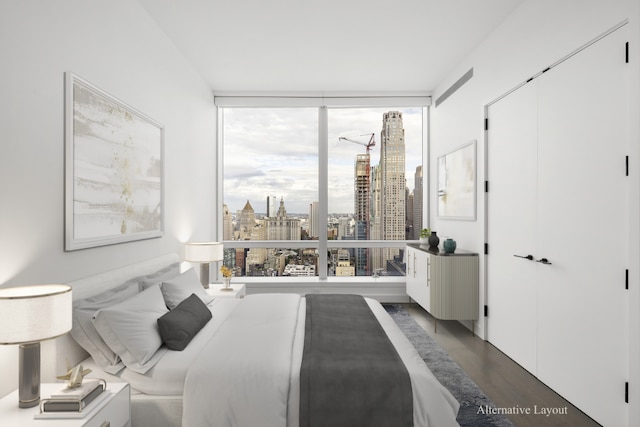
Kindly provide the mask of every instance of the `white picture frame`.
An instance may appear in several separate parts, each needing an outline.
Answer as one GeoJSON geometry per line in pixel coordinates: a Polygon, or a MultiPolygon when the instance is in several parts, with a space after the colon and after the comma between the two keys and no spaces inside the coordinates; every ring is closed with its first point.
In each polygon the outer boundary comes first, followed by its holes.
{"type": "Polygon", "coordinates": [[[69,251],[159,237],[163,237],[164,149],[164,126],[71,72],[65,72],[65,250],[69,251]]]}
{"type": "Polygon", "coordinates": [[[476,140],[471,140],[448,153],[438,158],[438,204],[437,209],[438,217],[444,219],[465,220],[476,221],[477,191],[476,187],[477,167],[477,145],[476,140]]]}

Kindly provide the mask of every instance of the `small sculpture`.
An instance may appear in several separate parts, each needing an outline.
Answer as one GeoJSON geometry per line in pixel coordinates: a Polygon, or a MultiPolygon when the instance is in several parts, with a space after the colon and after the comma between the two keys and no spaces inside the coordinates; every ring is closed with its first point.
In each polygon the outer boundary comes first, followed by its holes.
{"type": "Polygon", "coordinates": [[[83,369],[83,365],[79,365],[72,368],[71,369],[67,363],[68,372],[62,376],[57,376],[58,379],[67,381],[67,388],[74,388],[79,387],[82,383],[84,375],[85,376],[92,372],[91,369],[83,369]]]}

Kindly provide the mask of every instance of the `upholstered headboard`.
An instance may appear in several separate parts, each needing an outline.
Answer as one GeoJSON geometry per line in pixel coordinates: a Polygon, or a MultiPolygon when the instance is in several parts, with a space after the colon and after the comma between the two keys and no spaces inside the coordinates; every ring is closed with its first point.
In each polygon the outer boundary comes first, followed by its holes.
{"type": "MultiPolygon", "coordinates": [[[[89,297],[115,287],[130,279],[155,272],[163,268],[180,261],[178,254],[167,254],[130,265],[94,275],[68,283],[72,288],[72,295],[74,301],[89,297]]],[[[73,367],[89,356],[87,352],[77,344],[69,333],[56,339],[42,343],[41,377],[43,382],[54,380],[56,375],[66,372],[67,361],[73,367]]]]}

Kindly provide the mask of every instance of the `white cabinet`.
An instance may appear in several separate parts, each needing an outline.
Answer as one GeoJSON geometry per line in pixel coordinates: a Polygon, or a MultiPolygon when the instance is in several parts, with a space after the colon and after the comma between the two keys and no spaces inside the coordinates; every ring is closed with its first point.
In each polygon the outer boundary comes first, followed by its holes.
{"type": "Polygon", "coordinates": [[[423,251],[407,245],[406,290],[407,294],[416,302],[421,306],[429,311],[430,304],[429,267],[429,255],[423,251]]]}
{"type": "Polygon", "coordinates": [[[430,250],[425,246],[414,244],[409,244],[406,249],[407,253],[406,283],[408,295],[427,311],[436,319],[445,320],[469,320],[474,321],[478,319],[479,272],[479,254],[460,250],[453,254],[430,250]]]}

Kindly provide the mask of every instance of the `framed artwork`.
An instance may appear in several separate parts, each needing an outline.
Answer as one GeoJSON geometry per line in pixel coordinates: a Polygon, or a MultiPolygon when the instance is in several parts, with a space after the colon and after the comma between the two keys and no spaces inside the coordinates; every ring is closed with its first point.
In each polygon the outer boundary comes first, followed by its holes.
{"type": "Polygon", "coordinates": [[[476,140],[473,140],[438,158],[438,216],[443,219],[476,220],[476,140]]]}
{"type": "Polygon", "coordinates": [[[69,251],[163,236],[163,161],[164,127],[143,114],[70,72],[65,72],[65,250],[69,251]]]}

